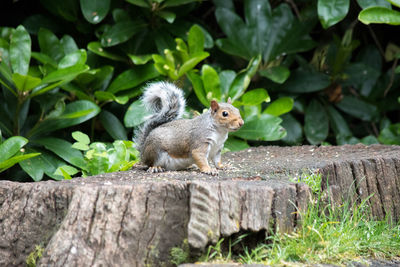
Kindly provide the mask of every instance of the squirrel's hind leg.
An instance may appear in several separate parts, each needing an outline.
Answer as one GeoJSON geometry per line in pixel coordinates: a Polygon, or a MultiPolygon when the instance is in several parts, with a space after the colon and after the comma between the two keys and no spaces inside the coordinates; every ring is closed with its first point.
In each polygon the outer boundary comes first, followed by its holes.
{"type": "Polygon", "coordinates": [[[165,170],[165,169],[159,166],[151,166],[153,167],[149,167],[147,171],[148,172],[153,173],[157,173],[164,172],[165,170]]]}

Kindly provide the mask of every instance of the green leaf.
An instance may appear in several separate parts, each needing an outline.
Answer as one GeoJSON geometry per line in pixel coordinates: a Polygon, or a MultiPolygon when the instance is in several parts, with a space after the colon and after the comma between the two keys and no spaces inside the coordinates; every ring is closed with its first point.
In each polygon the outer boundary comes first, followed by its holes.
{"type": "Polygon", "coordinates": [[[150,61],[152,59],[152,55],[151,54],[143,55],[136,55],[128,54],[129,57],[135,65],[143,65],[150,61]]]}
{"type": "Polygon", "coordinates": [[[14,73],[12,76],[12,78],[14,82],[15,85],[19,91],[26,92],[31,90],[37,86],[41,83],[41,79],[27,75],[22,75],[18,73],[14,73]]]}
{"type": "Polygon", "coordinates": [[[128,2],[135,5],[146,8],[150,8],[151,6],[149,2],[145,0],[125,0],[128,2]]]}
{"type": "Polygon", "coordinates": [[[26,138],[19,136],[14,136],[5,140],[0,146],[0,162],[2,162],[10,158],[20,150],[24,145],[28,143],[28,141],[26,138]]]}
{"type": "Polygon", "coordinates": [[[71,175],[74,175],[78,173],[79,171],[79,170],[73,167],[68,165],[66,165],[58,167],[54,173],[55,175],[59,175],[64,177],[64,179],[68,180],[72,179],[71,175]]]}
{"type": "Polygon", "coordinates": [[[233,132],[232,135],[248,140],[256,140],[273,141],[278,140],[282,138],[286,135],[286,131],[282,128],[280,124],[283,121],[278,117],[272,116],[267,114],[263,114],[260,116],[254,116],[246,119],[244,124],[241,129],[236,132],[233,132]]]}
{"type": "Polygon", "coordinates": [[[361,143],[366,145],[379,144],[379,142],[377,138],[374,136],[371,135],[367,136],[361,139],[360,141],[361,143]]]}
{"type": "Polygon", "coordinates": [[[26,160],[30,158],[36,157],[40,155],[40,153],[31,153],[27,154],[19,155],[9,158],[9,159],[4,161],[0,161],[0,172],[2,172],[20,162],[26,160]]]}
{"type": "Polygon", "coordinates": [[[333,130],[336,135],[340,134],[343,136],[351,136],[353,135],[346,121],[340,113],[332,106],[328,106],[327,109],[327,113],[329,117],[330,124],[333,130]]]}
{"type": "Polygon", "coordinates": [[[284,66],[275,66],[277,67],[272,67],[267,69],[261,70],[259,71],[260,75],[269,79],[276,83],[282,84],[283,83],[287,80],[290,75],[290,72],[288,68],[284,66]]]}
{"type": "Polygon", "coordinates": [[[70,22],[74,22],[76,23],[78,19],[79,7],[79,2],[77,1],[56,1],[58,2],[51,0],[42,0],[40,1],[42,5],[43,6],[57,17],[61,17],[66,20],[70,22]]]}
{"type": "Polygon", "coordinates": [[[229,92],[229,89],[236,76],[236,74],[234,71],[230,70],[224,70],[219,73],[220,84],[221,88],[221,94],[222,94],[221,98],[224,102],[226,100],[229,92]]]}
{"type": "Polygon", "coordinates": [[[388,127],[384,128],[381,132],[378,138],[378,139],[382,144],[391,145],[400,145],[400,123],[395,123],[397,124],[393,124],[388,127]]]}
{"type": "Polygon", "coordinates": [[[24,27],[20,24],[12,34],[10,42],[10,49],[9,53],[11,65],[12,69],[14,73],[18,73],[22,75],[26,75],[28,73],[31,54],[31,39],[28,33],[24,27]]]}
{"type": "Polygon", "coordinates": [[[52,72],[43,78],[42,83],[42,84],[55,82],[58,81],[68,82],[72,80],[78,75],[87,71],[90,69],[87,65],[75,65],[61,69],[56,70],[52,72]]]}
{"type": "MultiPolygon", "coordinates": [[[[72,179],[71,175],[69,175],[67,171],[66,171],[61,167],[60,167],[53,173],[56,175],[62,175],[64,178],[64,180],[70,180],[72,179]]],[[[63,166],[66,167],[70,167],[67,165],[63,166]]]]}
{"type": "Polygon", "coordinates": [[[167,11],[161,11],[157,13],[159,14],[158,15],[162,18],[166,20],[167,22],[172,24],[175,21],[176,15],[175,13],[167,11]]]}
{"type": "Polygon", "coordinates": [[[2,79],[4,83],[8,84],[10,84],[6,86],[8,86],[12,84],[12,74],[11,70],[4,62],[0,62],[0,75],[1,81],[2,79]]]}
{"type": "Polygon", "coordinates": [[[35,181],[39,181],[42,180],[44,173],[44,168],[43,157],[37,150],[29,149],[25,150],[30,153],[28,154],[36,153],[41,155],[27,159],[23,161],[19,162],[20,167],[35,181]]]}
{"type": "Polygon", "coordinates": [[[342,86],[350,86],[357,89],[363,96],[368,97],[373,91],[373,89],[378,79],[381,74],[381,70],[373,67],[369,65],[361,63],[351,63],[344,69],[344,73],[349,77],[342,84],[342,86]]]}
{"type": "Polygon", "coordinates": [[[286,54],[301,52],[311,49],[315,44],[309,36],[308,33],[313,27],[314,22],[307,19],[301,22],[296,19],[293,14],[290,7],[286,4],[281,4],[272,10],[268,1],[260,0],[245,0],[244,4],[245,22],[229,8],[221,7],[217,8],[215,14],[219,25],[228,38],[226,39],[220,39],[216,41],[217,46],[226,53],[249,59],[260,54],[262,55],[265,62],[270,62],[286,54]]]}
{"type": "Polygon", "coordinates": [[[47,29],[41,28],[38,33],[39,47],[40,45],[41,52],[49,56],[54,60],[58,62],[64,55],[64,51],[57,36],[47,29]]]}
{"type": "Polygon", "coordinates": [[[196,72],[192,70],[187,73],[187,76],[191,83],[192,83],[193,89],[198,99],[204,106],[209,107],[210,103],[207,99],[203,84],[203,82],[201,78],[196,72]]]}
{"type": "Polygon", "coordinates": [[[101,45],[104,47],[110,47],[125,42],[142,29],[144,25],[142,22],[138,21],[121,21],[116,23],[111,27],[106,30],[101,37],[101,45]]]}
{"type": "Polygon", "coordinates": [[[66,165],[65,161],[61,160],[55,155],[51,153],[42,153],[41,157],[45,158],[44,159],[44,164],[43,168],[46,175],[56,180],[62,180],[65,178],[62,176],[54,174],[57,169],[58,168],[66,165]]]}
{"type": "Polygon", "coordinates": [[[182,76],[188,72],[189,70],[193,69],[196,65],[209,56],[209,53],[207,52],[202,52],[194,54],[193,54],[189,60],[185,61],[185,62],[179,69],[178,74],[178,78],[182,76]]]}
{"type": "MultiPolygon", "coordinates": [[[[119,140],[117,140],[113,142],[113,150],[110,150],[114,153],[109,153],[111,161],[111,165],[120,165],[125,162],[126,162],[130,159],[130,155],[124,142],[125,141],[119,140]]],[[[120,168],[118,167],[116,170],[117,170],[120,168]]]]}
{"type": "Polygon", "coordinates": [[[400,8],[400,1],[398,0],[386,0],[395,6],[399,8],[400,8]]]}
{"type": "Polygon", "coordinates": [[[357,2],[363,10],[369,7],[376,6],[380,6],[385,7],[391,9],[391,3],[390,5],[389,1],[383,0],[357,0],[357,2]]]}
{"type": "Polygon", "coordinates": [[[46,133],[54,131],[58,129],[66,128],[71,126],[79,124],[92,118],[100,112],[100,108],[92,102],[84,100],[79,100],[66,105],[64,111],[59,115],[52,117],[46,117],[37,127],[32,129],[28,134],[33,137],[40,136],[46,133]]]}
{"type": "Polygon", "coordinates": [[[324,89],[330,85],[330,80],[328,76],[319,72],[312,72],[300,69],[296,69],[298,70],[293,71],[288,80],[282,87],[282,90],[293,93],[307,93],[319,91],[324,89]]]}
{"type": "Polygon", "coordinates": [[[131,18],[129,12],[126,10],[119,8],[114,8],[112,12],[112,16],[115,22],[131,20],[131,18]]]}
{"type": "Polygon", "coordinates": [[[221,99],[221,95],[220,82],[218,74],[215,70],[215,69],[210,66],[206,64],[205,63],[202,67],[202,76],[201,76],[207,99],[210,100],[214,99],[218,101],[222,100],[221,99]]]}
{"type": "Polygon", "coordinates": [[[294,116],[289,113],[285,114],[280,117],[283,119],[282,124],[282,126],[286,129],[287,133],[287,134],[282,140],[286,143],[292,145],[298,145],[302,144],[303,138],[303,134],[302,125],[296,120],[294,116]]]}
{"type": "Polygon", "coordinates": [[[178,6],[198,1],[199,0],[166,0],[163,5],[165,7],[171,7],[178,6]]]}
{"type": "Polygon", "coordinates": [[[51,17],[46,14],[33,14],[35,15],[24,16],[23,24],[27,31],[32,35],[37,35],[40,28],[45,28],[50,30],[54,32],[58,32],[61,31],[60,27],[61,25],[55,22],[51,17]]]}
{"type": "Polygon", "coordinates": [[[359,14],[358,19],[363,23],[369,25],[367,24],[374,23],[381,23],[393,25],[400,25],[400,12],[398,11],[382,7],[378,7],[374,6],[376,7],[370,7],[361,11],[359,14]]]}
{"type": "Polygon", "coordinates": [[[123,125],[115,115],[110,112],[104,110],[100,113],[99,118],[102,124],[105,129],[110,135],[114,140],[127,140],[127,134],[125,129],[123,125]]]}
{"type": "Polygon", "coordinates": [[[96,91],[94,94],[97,100],[98,100],[101,102],[110,101],[114,101],[118,103],[123,105],[127,103],[129,101],[129,97],[125,96],[117,97],[113,94],[109,92],[105,91],[96,91]]]}
{"type": "Polygon", "coordinates": [[[247,143],[246,141],[231,137],[229,137],[224,144],[224,148],[228,149],[230,151],[238,151],[246,149],[250,147],[247,143]]]}
{"type": "MultiPolygon", "coordinates": [[[[35,97],[35,96],[43,94],[46,92],[51,90],[57,87],[63,83],[63,81],[59,81],[59,82],[48,85],[47,84],[43,84],[41,85],[36,87],[29,96],[29,98],[35,97]]],[[[41,82],[43,83],[43,81],[41,82]]]]}
{"type": "Polygon", "coordinates": [[[82,12],[84,16],[87,21],[93,24],[96,24],[102,21],[108,13],[109,12],[110,4],[110,0],[80,0],[80,4],[82,12]]]}
{"type": "Polygon", "coordinates": [[[270,98],[268,93],[265,89],[261,88],[257,88],[259,89],[254,89],[243,94],[241,98],[241,104],[244,105],[258,105],[264,102],[270,102],[270,98]]]}
{"type": "Polygon", "coordinates": [[[10,65],[9,50],[9,42],[2,38],[0,38],[0,62],[4,62],[8,67],[10,65]]]}
{"type": "Polygon", "coordinates": [[[36,59],[38,61],[44,65],[47,64],[51,65],[53,68],[57,68],[58,65],[56,61],[49,56],[43,53],[33,52],[31,54],[32,58],[36,59]]]}
{"type": "Polygon", "coordinates": [[[60,61],[58,65],[58,69],[63,69],[76,65],[84,65],[86,61],[87,57],[86,51],[84,49],[80,49],[80,50],[75,51],[64,56],[60,61]]]}
{"type": "Polygon", "coordinates": [[[286,113],[291,111],[293,107],[294,103],[294,100],[290,97],[282,97],[274,101],[270,104],[268,106],[264,111],[263,113],[268,114],[275,116],[279,116],[286,113]]]}
{"type": "Polygon", "coordinates": [[[87,151],[84,157],[88,159],[87,164],[88,162],[88,170],[89,174],[94,175],[95,175],[108,172],[109,166],[109,157],[107,153],[105,145],[102,143],[97,143],[92,143],[90,146],[91,150],[87,151]]]}
{"type": "Polygon", "coordinates": [[[318,16],[322,25],[324,29],[326,29],[342,20],[347,14],[349,10],[350,2],[349,0],[318,0],[318,16]]]}
{"type": "MultiPolygon", "coordinates": [[[[254,4],[258,4],[259,8],[254,10],[251,12],[245,12],[246,17],[246,21],[252,21],[246,25],[239,16],[229,9],[225,8],[217,8],[215,14],[218,24],[229,39],[221,40],[217,40],[217,46],[222,50],[230,54],[237,55],[246,59],[250,59],[252,57],[262,53],[262,47],[266,45],[266,41],[261,35],[266,33],[265,31],[268,26],[268,19],[271,15],[271,9],[268,1],[252,1],[254,4]],[[247,17],[248,14],[253,14],[253,16],[247,17]],[[252,31],[253,37],[251,34],[252,31]]],[[[250,1],[246,1],[245,6],[249,9],[251,1],[250,1]]]]}
{"type": "Polygon", "coordinates": [[[79,75],[75,78],[75,82],[79,85],[78,89],[74,82],[73,86],[70,84],[62,87],[69,87],[65,91],[70,89],[75,91],[80,90],[83,94],[82,88],[90,88],[91,92],[99,90],[101,91],[105,90],[108,86],[112,78],[114,67],[106,65],[100,68],[96,69],[92,69],[79,75]]]}
{"type": "Polygon", "coordinates": [[[65,35],[61,38],[60,43],[63,49],[65,55],[67,55],[74,52],[79,50],[79,49],[76,43],[72,37],[68,35],[65,35]]]}
{"type": "Polygon", "coordinates": [[[89,146],[86,144],[81,143],[79,142],[75,142],[71,147],[78,150],[85,151],[89,150],[89,146]]]}
{"type": "Polygon", "coordinates": [[[51,151],[61,158],[67,162],[84,170],[86,169],[86,164],[80,151],[73,148],[72,147],[72,143],[69,142],[59,138],[50,137],[44,138],[37,139],[33,142],[42,145],[47,149],[51,151]]]}
{"type": "Polygon", "coordinates": [[[307,140],[312,144],[319,144],[327,138],[329,131],[329,122],[327,114],[323,106],[317,100],[313,99],[308,106],[305,113],[304,120],[305,120],[304,129],[307,140]]]}
{"type": "Polygon", "coordinates": [[[82,143],[88,145],[90,144],[90,138],[85,134],[79,131],[74,131],[73,133],[72,131],[72,136],[77,142],[82,143]]]}
{"type": "Polygon", "coordinates": [[[150,115],[146,110],[140,100],[137,100],[130,105],[124,117],[124,123],[126,127],[135,127],[139,125],[145,121],[146,116],[150,115]]]}
{"type": "Polygon", "coordinates": [[[157,54],[153,54],[152,57],[153,61],[155,62],[154,66],[160,74],[167,76],[168,74],[167,68],[168,70],[169,68],[169,67],[165,58],[157,54]]]}
{"type": "Polygon", "coordinates": [[[378,120],[379,114],[377,107],[362,100],[352,96],[345,96],[340,102],[336,104],[337,107],[344,112],[349,114],[364,121],[370,121],[374,122],[378,120]]]}
{"type": "Polygon", "coordinates": [[[174,58],[178,58],[179,57],[182,62],[187,61],[189,58],[188,47],[186,43],[181,39],[180,38],[176,38],[175,40],[176,44],[176,50],[177,52],[174,56],[174,58]]]}
{"type": "Polygon", "coordinates": [[[159,74],[155,68],[153,64],[149,63],[145,65],[137,66],[133,69],[128,70],[122,73],[116,77],[107,90],[108,92],[115,93],[135,87],[141,84],[146,81],[156,78],[159,74]]]}
{"type": "Polygon", "coordinates": [[[251,79],[255,74],[256,73],[261,62],[261,57],[260,55],[251,59],[246,69],[238,73],[238,74],[232,82],[232,83],[229,89],[229,93],[228,95],[232,98],[232,102],[233,101],[239,98],[245,91],[250,83],[251,79]]]}
{"type": "Polygon", "coordinates": [[[188,43],[190,55],[191,54],[201,53],[204,49],[204,44],[205,40],[203,32],[199,25],[194,25],[190,28],[188,36],[188,43]]]}
{"type": "Polygon", "coordinates": [[[111,59],[117,61],[124,61],[127,60],[123,57],[106,51],[104,49],[101,45],[100,42],[90,42],[87,47],[89,51],[90,51],[100,56],[111,59]]]}

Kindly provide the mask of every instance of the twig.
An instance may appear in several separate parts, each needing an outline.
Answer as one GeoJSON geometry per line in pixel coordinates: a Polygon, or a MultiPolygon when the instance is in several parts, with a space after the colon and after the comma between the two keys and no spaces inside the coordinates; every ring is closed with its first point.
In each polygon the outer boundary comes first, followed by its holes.
{"type": "Polygon", "coordinates": [[[383,58],[385,57],[385,54],[383,49],[376,35],[372,29],[371,26],[367,25],[369,26],[367,26],[370,32],[372,37],[378,48],[378,49],[380,52],[383,58]]]}
{"type": "Polygon", "coordinates": [[[395,58],[395,59],[392,65],[391,72],[390,80],[388,85],[384,92],[384,97],[386,97],[386,96],[393,85],[394,81],[395,74],[395,70],[398,62],[398,58],[395,58]]]}
{"type": "Polygon", "coordinates": [[[293,0],[286,0],[286,2],[290,4],[292,7],[296,15],[301,22],[302,20],[302,18],[298,9],[296,5],[293,0]]]}

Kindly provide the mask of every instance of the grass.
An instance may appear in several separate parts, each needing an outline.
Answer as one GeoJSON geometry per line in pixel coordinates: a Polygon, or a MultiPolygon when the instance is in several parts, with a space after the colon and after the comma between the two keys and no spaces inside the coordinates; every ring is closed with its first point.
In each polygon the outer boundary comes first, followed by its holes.
{"type": "MultiPolygon", "coordinates": [[[[373,219],[366,200],[359,203],[352,204],[348,201],[340,207],[336,207],[321,200],[322,192],[315,190],[314,200],[309,205],[306,211],[301,215],[302,219],[301,226],[290,234],[280,233],[269,233],[265,239],[254,247],[250,248],[245,244],[243,235],[233,241],[229,239],[220,241],[215,246],[210,246],[207,252],[202,256],[201,261],[216,262],[261,263],[271,265],[293,266],[326,263],[344,265],[353,262],[362,262],[368,259],[400,259],[400,223],[393,223],[388,216],[385,220],[379,221],[373,219]],[[232,253],[238,245],[242,246],[240,252],[236,254],[232,253]],[[224,249],[223,244],[227,242],[224,249]]],[[[302,177],[301,182],[306,182],[311,179],[313,189],[319,188],[320,178],[316,185],[314,181],[318,176],[313,178],[307,177],[302,177]]]]}

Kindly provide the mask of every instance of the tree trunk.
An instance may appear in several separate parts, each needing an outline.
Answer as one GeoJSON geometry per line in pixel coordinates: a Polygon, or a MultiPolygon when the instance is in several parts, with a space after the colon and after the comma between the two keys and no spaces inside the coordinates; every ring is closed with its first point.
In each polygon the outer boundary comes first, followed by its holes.
{"type": "Polygon", "coordinates": [[[26,258],[37,244],[45,248],[39,266],[170,266],[170,248],[182,246],[185,241],[194,249],[203,249],[210,243],[214,243],[221,237],[244,231],[291,231],[299,222],[299,211],[305,210],[311,190],[304,184],[291,182],[305,172],[321,173],[323,180],[322,186],[335,203],[340,204],[346,198],[356,201],[367,198],[373,214],[380,219],[390,214],[394,220],[400,219],[400,148],[396,146],[356,146],[323,147],[306,146],[298,147],[260,147],[222,155],[228,166],[217,178],[194,171],[167,172],[159,174],[150,174],[139,168],[128,171],[58,182],[17,183],[6,181],[0,181],[0,266],[24,265],[26,258]]]}

